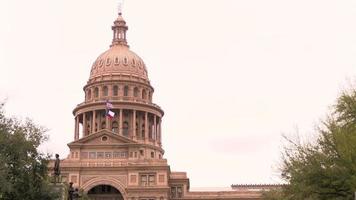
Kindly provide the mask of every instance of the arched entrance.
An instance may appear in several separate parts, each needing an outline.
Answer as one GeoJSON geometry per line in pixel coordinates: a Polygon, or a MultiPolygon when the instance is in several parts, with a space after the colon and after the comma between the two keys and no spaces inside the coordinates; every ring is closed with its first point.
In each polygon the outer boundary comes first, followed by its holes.
{"type": "Polygon", "coordinates": [[[90,199],[91,200],[124,200],[123,196],[122,195],[119,190],[116,189],[116,188],[109,185],[97,185],[89,190],[87,193],[87,194],[90,199]]]}

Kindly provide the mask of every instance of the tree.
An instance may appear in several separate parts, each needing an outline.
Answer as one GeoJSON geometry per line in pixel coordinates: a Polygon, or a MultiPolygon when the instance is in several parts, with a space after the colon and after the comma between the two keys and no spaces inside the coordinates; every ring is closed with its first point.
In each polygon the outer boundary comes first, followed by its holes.
{"type": "Polygon", "coordinates": [[[264,194],[265,199],[274,200],[280,199],[287,200],[353,200],[356,189],[356,90],[352,89],[342,93],[337,100],[335,105],[325,121],[321,123],[317,131],[317,139],[304,143],[297,140],[292,140],[287,138],[288,144],[284,150],[281,168],[281,176],[288,184],[278,191],[271,191],[264,194]]]}
{"type": "Polygon", "coordinates": [[[45,134],[46,129],[35,124],[30,119],[23,122],[15,118],[9,118],[4,115],[4,104],[0,102],[0,200],[12,200],[16,199],[37,200],[50,200],[56,198],[56,194],[52,192],[51,187],[49,183],[47,167],[49,159],[49,155],[44,155],[38,152],[37,147],[48,138],[45,134]]]}

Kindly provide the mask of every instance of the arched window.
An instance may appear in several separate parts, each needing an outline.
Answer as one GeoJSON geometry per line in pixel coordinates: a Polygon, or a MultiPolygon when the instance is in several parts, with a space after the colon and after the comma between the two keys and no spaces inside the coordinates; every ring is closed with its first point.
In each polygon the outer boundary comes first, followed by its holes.
{"type": "Polygon", "coordinates": [[[106,129],[106,124],[104,120],[101,124],[101,129],[106,129]]]}
{"type": "Polygon", "coordinates": [[[118,86],[115,85],[113,88],[113,96],[118,96],[118,86]]]}
{"type": "Polygon", "coordinates": [[[123,135],[127,137],[128,136],[129,126],[128,122],[126,121],[124,122],[123,123],[123,135]]]}
{"type": "Polygon", "coordinates": [[[135,59],[132,59],[132,66],[136,66],[136,64],[135,59]]]}
{"type": "Polygon", "coordinates": [[[125,65],[128,65],[128,60],[126,56],[123,61],[124,66],[125,65]]]}
{"type": "Polygon", "coordinates": [[[139,95],[139,90],[136,86],[134,89],[134,97],[138,97],[139,95]]]}
{"type": "Polygon", "coordinates": [[[141,137],[144,138],[145,138],[145,124],[142,124],[141,129],[141,137]]]}
{"type": "Polygon", "coordinates": [[[136,127],[135,125],[136,131],[136,135],[138,138],[140,134],[139,133],[139,125],[136,121],[136,127]]]}
{"type": "Polygon", "coordinates": [[[118,133],[119,129],[118,122],[116,121],[115,120],[112,124],[112,130],[114,133],[118,133]]]}
{"type": "Polygon", "coordinates": [[[87,99],[90,100],[91,98],[91,89],[88,89],[87,94],[87,99]]]}
{"type": "Polygon", "coordinates": [[[108,88],[109,87],[105,86],[103,88],[103,96],[108,96],[108,88]]]}
{"type": "Polygon", "coordinates": [[[124,96],[128,96],[129,88],[130,87],[126,86],[124,88],[124,96]]]}
{"type": "Polygon", "coordinates": [[[97,98],[98,98],[99,94],[99,89],[96,87],[94,90],[94,97],[97,98]]]}
{"type": "Polygon", "coordinates": [[[111,63],[111,62],[110,58],[107,58],[106,63],[106,65],[110,65],[111,63]]]}
{"type": "Polygon", "coordinates": [[[148,135],[149,139],[153,139],[152,129],[150,125],[148,128],[149,137],[148,135]]]}
{"type": "Polygon", "coordinates": [[[152,93],[150,92],[149,91],[148,96],[149,101],[152,101],[152,93]]]}
{"type": "Polygon", "coordinates": [[[142,93],[142,99],[146,99],[147,97],[146,89],[145,91],[143,88],[142,93]]]}
{"type": "Polygon", "coordinates": [[[86,135],[89,135],[91,132],[91,127],[89,122],[86,123],[88,123],[86,131],[86,135]]]}
{"type": "Polygon", "coordinates": [[[101,58],[99,61],[99,67],[102,67],[103,63],[103,60],[101,58]]]}

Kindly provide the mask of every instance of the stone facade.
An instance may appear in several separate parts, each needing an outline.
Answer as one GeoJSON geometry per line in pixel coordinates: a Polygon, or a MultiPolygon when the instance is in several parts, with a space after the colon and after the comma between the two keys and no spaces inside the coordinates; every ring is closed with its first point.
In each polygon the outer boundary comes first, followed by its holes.
{"type": "MultiPolygon", "coordinates": [[[[109,50],[100,55],[93,64],[88,82],[84,87],[85,99],[83,103],[78,104],[73,111],[74,119],[74,141],[68,144],[70,151],[69,157],[61,161],[62,182],[73,182],[73,186],[82,189],[91,199],[102,200],[143,200],[194,199],[260,199],[260,191],[238,190],[215,192],[190,192],[189,180],[185,172],[172,172],[164,156],[161,140],[162,136],[161,125],[164,112],[160,107],[152,102],[154,90],[149,81],[146,67],[142,59],[129,49],[126,39],[126,32],[128,28],[120,12],[112,27],[113,33],[113,40],[109,50]],[[107,116],[108,110],[116,114],[113,116],[107,116]]],[[[54,168],[51,162],[49,168],[54,168]]]]}

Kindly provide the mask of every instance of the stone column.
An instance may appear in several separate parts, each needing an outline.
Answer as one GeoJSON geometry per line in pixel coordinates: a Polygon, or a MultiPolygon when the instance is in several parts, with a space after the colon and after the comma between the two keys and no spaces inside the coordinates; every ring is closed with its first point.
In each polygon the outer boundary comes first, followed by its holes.
{"type": "Polygon", "coordinates": [[[86,128],[87,130],[86,123],[86,113],[85,112],[81,115],[83,115],[83,119],[82,126],[83,124],[82,130],[83,128],[82,132],[83,130],[83,137],[86,136],[86,128]]]}
{"type": "Polygon", "coordinates": [[[156,119],[156,115],[153,116],[154,120],[153,131],[153,136],[155,144],[156,144],[157,140],[157,132],[156,119]]]}
{"type": "Polygon", "coordinates": [[[74,140],[76,140],[76,117],[74,117],[74,122],[75,120],[74,127],[74,140]]]}
{"type": "Polygon", "coordinates": [[[132,128],[133,126],[132,137],[134,139],[136,139],[136,110],[133,110],[133,117],[132,124],[133,122],[132,128]]]}
{"type": "Polygon", "coordinates": [[[147,142],[149,138],[147,137],[149,136],[148,131],[149,131],[148,126],[149,126],[148,123],[148,112],[145,112],[145,141],[147,142]]]}
{"type": "Polygon", "coordinates": [[[121,135],[122,137],[123,133],[123,109],[120,109],[119,114],[119,135],[121,135]]]}
{"type": "Polygon", "coordinates": [[[96,120],[96,110],[93,111],[92,124],[92,129],[91,133],[93,134],[95,132],[96,124],[95,126],[96,120]]]}
{"type": "Polygon", "coordinates": [[[75,127],[74,140],[78,140],[79,138],[79,117],[77,116],[75,116],[75,127]]]}
{"type": "Polygon", "coordinates": [[[161,126],[162,120],[163,119],[159,118],[158,130],[159,136],[159,144],[161,144],[162,135],[161,134],[161,126]]]}

